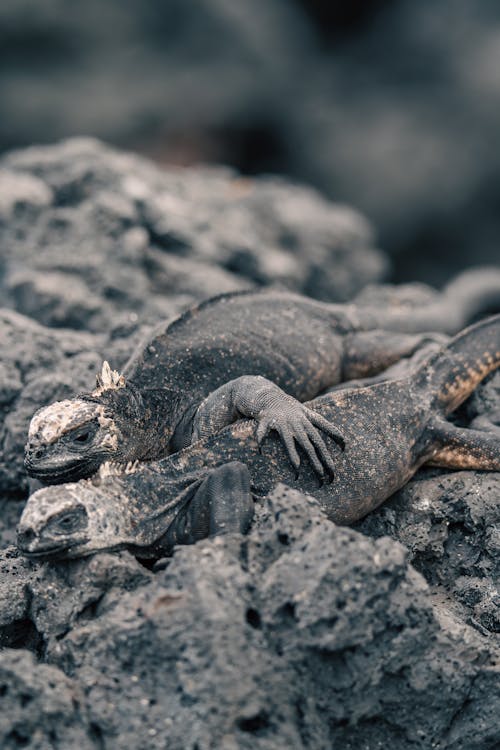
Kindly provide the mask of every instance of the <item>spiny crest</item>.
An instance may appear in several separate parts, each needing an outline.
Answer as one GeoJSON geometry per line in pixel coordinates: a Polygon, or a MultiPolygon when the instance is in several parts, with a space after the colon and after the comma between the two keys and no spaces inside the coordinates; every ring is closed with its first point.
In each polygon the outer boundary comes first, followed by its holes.
{"type": "Polygon", "coordinates": [[[117,371],[112,369],[107,361],[104,361],[102,366],[101,373],[96,375],[96,388],[92,395],[97,396],[108,390],[116,390],[125,387],[126,383],[124,376],[117,371]]]}
{"type": "Polygon", "coordinates": [[[101,480],[105,479],[109,477],[128,475],[135,473],[138,468],[140,463],[138,459],[134,461],[130,461],[125,464],[124,463],[109,461],[104,462],[100,467],[96,475],[91,478],[94,484],[99,484],[101,480]]]}

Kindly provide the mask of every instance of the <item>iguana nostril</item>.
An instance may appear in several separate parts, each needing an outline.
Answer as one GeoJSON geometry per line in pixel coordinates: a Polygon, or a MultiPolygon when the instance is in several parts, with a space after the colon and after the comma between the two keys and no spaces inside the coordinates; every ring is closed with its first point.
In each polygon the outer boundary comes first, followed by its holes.
{"type": "Polygon", "coordinates": [[[18,544],[21,546],[27,546],[34,540],[35,536],[35,532],[31,529],[26,529],[24,530],[19,530],[17,535],[18,539],[18,544]]]}
{"type": "Polygon", "coordinates": [[[43,448],[36,448],[36,444],[32,443],[33,442],[28,442],[25,448],[26,456],[30,458],[34,458],[38,459],[42,457],[43,453],[44,453],[43,448]]]}

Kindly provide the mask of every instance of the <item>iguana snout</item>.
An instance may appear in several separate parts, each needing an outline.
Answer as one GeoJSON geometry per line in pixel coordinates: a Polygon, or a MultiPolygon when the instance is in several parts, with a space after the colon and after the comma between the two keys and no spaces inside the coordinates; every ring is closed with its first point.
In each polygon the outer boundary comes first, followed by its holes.
{"type": "Polygon", "coordinates": [[[81,545],[87,542],[89,537],[88,530],[89,520],[86,508],[66,489],[47,488],[38,491],[30,498],[22,514],[17,531],[17,544],[24,554],[35,557],[52,556],[60,555],[76,545],[81,545]]]}

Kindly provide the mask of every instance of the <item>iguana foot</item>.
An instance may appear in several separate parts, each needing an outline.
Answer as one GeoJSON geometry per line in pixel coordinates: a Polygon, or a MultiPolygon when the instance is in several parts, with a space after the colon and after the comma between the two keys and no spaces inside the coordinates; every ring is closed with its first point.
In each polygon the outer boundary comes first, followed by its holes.
{"type": "Polygon", "coordinates": [[[186,506],[173,523],[167,532],[171,548],[176,544],[192,544],[202,539],[229,533],[247,533],[253,517],[253,499],[251,494],[248,468],[240,462],[231,462],[211,470],[201,482],[194,485],[192,495],[186,506]]]}
{"type": "Polygon", "coordinates": [[[330,422],[316,412],[308,408],[291,397],[287,397],[261,412],[257,418],[259,423],[256,434],[257,441],[260,446],[267,435],[272,431],[277,431],[286,449],[290,460],[298,476],[301,460],[296,446],[302,448],[315,471],[322,478],[327,475],[333,478],[335,470],[335,462],[328,447],[320,433],[323,432],[334,440],[339,447],[344,451],[345,443],[343,438],[330,422]]]}
{"type": "Polygon", "coordinates": [[[270,431],[277,431],[284,444],[293,467],[298,471],[300,464],[300,459],[296,444],[302,448],[319,477],[333,474],[335,467],[330,448],[326,445],[320,431],[331,437],[343,450],[345,446],[343,436],[323,417],[286,393],[275,384],[261,376],[243,376],[225,384],[211,394],[201,403],[192,419],[190,440],[192,441],[212,435],[243,416],[255,419],[258,423],[256,435],[259,446],[270,431]]]}

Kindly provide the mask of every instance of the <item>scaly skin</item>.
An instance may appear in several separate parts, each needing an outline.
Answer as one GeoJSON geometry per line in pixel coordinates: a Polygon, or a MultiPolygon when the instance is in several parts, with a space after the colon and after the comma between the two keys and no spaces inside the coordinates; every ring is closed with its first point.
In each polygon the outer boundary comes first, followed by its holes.
{"type": "Polygon", "coordinates": [[[323,437],[333,437],[342,448],[344,436],[339,423],[326,418],[303,404],[341,381],[373,375],[413,352],[424,342],[435,338],[435,334],[421,334],[426,331],[453,333],[482,311],[500,303],[500,270],[469,271],[448,284],[438,302],[416,310],[399,304],[385,309],[325,304],[287,292],[258,292],[235,293],[216,297],[190,310],[157,334],[130,362],[121,381],[117,374],[92,392],[38,410],[30,425],[25,462],[28,473],[48,484],[91,476],[107,459],[120,462],[158,459],[188,445],[200,437],[208,437],[245,415],[259,420],[259,441],[273,430],[279,433],[295,470],[298,466],[296,443],[305,451],[308,461],[320,476],[333,471],[335,458],[325,446],[323,437]]]}
{"type": "Polygon", "coordinates": [[[126,548],[143,557],[158,557],[169,552],[175,542],[191,542],[205,535],[246,529],[250,520],[249,489],[256,498],[266,495],[279,481],[294,485],[316,497],[329,517],[338,524],[349,524],[365,516],[403,485],[425,461],[453,468],[500,470],[500,434],[459,428],[446,421],[446,417],[465,400],[484,377],[500,366],[500,315],[469,327],[405,377],[365,387],[336,391],[313,400],[308,406],[339,425],[347,438],[346,452],[335,455],[335,480],[320,486],[312,468],[307,464],[297,479],[286,458],[282,443],[274,438],[261,453],[256,437],[257,427],[254,421],[241,421],[161,461],[123,469],[104,467],[94,479],[41,489],[31,496],[21,517],[18,533],[18,547],[28,555],[76,557],[100,550],[126,548]],[[222,524],[212,519],[223,516],[222,524]]]}

